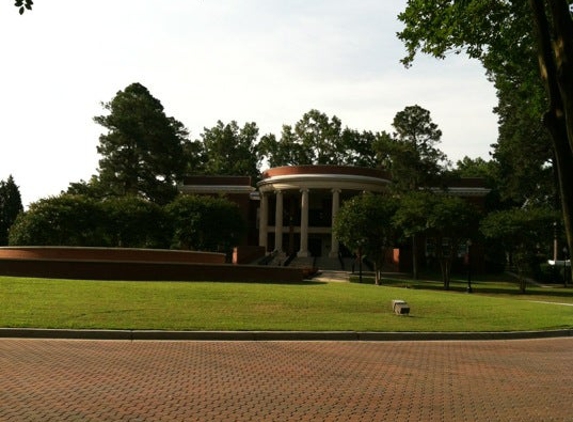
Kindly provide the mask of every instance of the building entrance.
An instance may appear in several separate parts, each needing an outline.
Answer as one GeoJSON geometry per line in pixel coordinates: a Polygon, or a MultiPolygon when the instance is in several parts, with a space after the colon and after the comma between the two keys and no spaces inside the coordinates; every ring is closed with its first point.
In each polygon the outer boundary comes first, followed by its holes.
{"type": "Polygon", "coordinates": [[[321,257],[322,255],[322,239],[319,237],[309,237],[308,242],[308,248],[309,252],[312,257],[321,257]]]}

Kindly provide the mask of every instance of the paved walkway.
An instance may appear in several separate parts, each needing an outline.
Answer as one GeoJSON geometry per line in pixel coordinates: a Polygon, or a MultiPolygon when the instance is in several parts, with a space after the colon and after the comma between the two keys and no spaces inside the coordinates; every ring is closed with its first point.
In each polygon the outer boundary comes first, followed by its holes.
{"type": "Polygon", "coordinates": [[[573,421],[573,337],[525,340],[352,342],[178,341],[0,339],[0,421],[573,421]]]}

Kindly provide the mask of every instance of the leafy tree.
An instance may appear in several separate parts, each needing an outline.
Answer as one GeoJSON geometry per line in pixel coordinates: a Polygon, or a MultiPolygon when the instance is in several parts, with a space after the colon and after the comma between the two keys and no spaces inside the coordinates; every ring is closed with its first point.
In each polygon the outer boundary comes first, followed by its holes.
{"type": "Polygon", "coordinates": [[[235,120],[228,124],[218,121],[216,126],[210,128],[205,128],[202,137],[204,160],[203,168],[205,174],[224,175],[228,175],[251,176],[253,181],[257,180],[259,174],[258,165],[255,148],[259,130],[255,122],[246,123],[241,129],[235,120]]]}
{"type": "Polygon", "coordinates": [[[461,160],[457,160],[454,172],[461,177],[474,177],[488,179],[488,180],[495,179],[495,174],[497,170],[497,163],[493,161],[487,161],[480,157],[473,159],[467,156],[466,156],[461,160]]]}
{"type": "Polygon", "coordinates": [[[336,237],[349,249],[355,251],[360,255],[367,254],[373,261],[375,269],[375,283],[380,285],[380,274],[384,260],[386,250],[394,244],[395,231],[391,223],[392,217],[396,210],[396,202],[390,197],[369,193],[363,193],[345,202],[336,216],[333,228],[336,237]]]}
{"type": "Polygon", "coordinates": [[[457,257],[458,251],[464,247],[469,239],[473,238],[475,243],[478,224],[478,214],[475,208],[461,198],[452,196],[445,194],[434,195],[433,205],[429,211],[427,223],[427,234],[435,238],[442,277],[444,289],[448,290],[450,286],[451,270],[454,259],[457,257]]]}
{"type": "Polygon", "coordinates": [[[308,164],[304,149],[304,148],[298,141],[293,131],[292,126],[287,125],[283,125],[282,133],[279,141],[274,134],[268,134],[263,136],[258,144],[257,149],[259,160],[267,160],[270,167],[275,167],[291,165],[299,165],[308,164]]]}
{"type": "Polygon", "coordinates": [[[111,102],[102,105],[110,114],[93,117],[94,121],[106,128],[108,132],[100,136],[100,143],[96,151],[103,157],[99,162],[99,182],[105,192],[112,196],[137,195],[159,204],[166,204],[176,196],[176,182],[181,180],[186,168],[186,147],[188,133],[182,124],[173,118],[166,116],[160,101],[153,97],[145,87],[138,83],[133,83],[123,90],[118,92],[111,102]]]}
{"type": "MultiPolygon", "coordinates": [[[[477,225],[477,212],[470,204],[458,197],[451,196],[444,192],[434,193],[427,191],[413,191],[400,196],[400,205],[393,218],[393,224],[407,237],[417,239],[422,235],[433,238],[436,246],[436,256],[440,264],[444,288],[449,289],[450,278],[452,263],[460,247],[470,238],[475,236],[477,225]]],[[[417,255],[418,246],[414,241],[412,255],[417,255]]],[[[417,267],[417,256],[412,260],[417,267]]],[[[414,273],[417,273],[417,268],[414,268],[414,273]]]]}
{"type": "Polygon", "coordinates": [[[237,205],[222,197],[218,197],[191,195],[179,195],[174,201],[165,207],[169,219],[172,225],[173,237],[172,246],[178,249],[223,252],[229,253],[232,246],[237,244],[240,238],[244,233],[246,227],[237,205]]]}
{"type": "Polygon", "coordinates": [[[104,187],[96,175],[92,175],[89,181],[81,180],[78,182],[71,182],[68,186],[67,190],[60,193],[64,193],[74,195],[80,195],[92,198],[92,199],[103,200],[109,197],[114,197],[106,191],[105,185],[104,187]]]}
{"type": "Polygon", "coordinates": [[[8,234],[10,229],[17,217],[23,210],[20,192],[18,186],[16,185],[12,175],[10,175],[6,181],[0,181],[0,245],[8,245],[8,234]]]}
{"type": "Polygon", "coordinates": [[[501,180],[500,171],[500,164],[495,160],[489,160],[487,161],[480,157],[473,159],[466,156],[462,160],[458,160],[453,170],[446,176],[447,180],[458,180],[461,178],[478,178],[485,181],[485,185],[490,191],[485,199],[485,210],[491,210],[498,209],[508,206],[504,203],[509,201],[511,207],[514,203],[506,199],[502,202],[500,191],[501,180]]]}
{"type": "MultiPolygon", "coordinates": [[[[374,147],[381,166],[391,172],[394,189],[399,192],[408,192],[416,190],[422,187],[435,187],[440,185],[439,178],[448,162],[445,154],[435,147],[440,141],[442,133],[432,121],[429,111],[417,105],[407,107],[397,113],[393,121],[394,133],[390,134],[386,132],[380,133],[374,147]]],[[[411,232],[413,256],[413,278],[418,278],[418,265],[416,232],[411,232]]]]}
{"type": "Polygon", "coordinates": [[[395,130],[394,134],[381,133],[376,144],[376,149],[381,161],[382,166],[391,172],[396,189],[400,191],[408,191],[422,187],[435,187],[443,168],[448,164],[446,155],[435,147],[440,141],[442,133],[432,121],[429,111],[417,105],[407,107],[397,113],[393,121],[393,126],[395,130]]]}
{"type": "Polygon", "coordinates": [[[306,113],[294,126],[288,125],[283,125],[280,141],[274,134],[269,134],[262,137],[257,149],[259,160],[267,160],[271,167],[291,165],[342,165],[371,166],[375,164],[373,146],[376,141],[376,135],[367,131],[360,132],[356,130],[347,128],[343,129],[341,120],[335,116],[330,118],[324,113],[314,109],[306,113]]]}
{"type": "Polygon", "coordinates": [[[163,208],[151,202],[135,196],[126,196],[107,199],[101,203],[104,219],[100,222],[108,240],[108,245],[116,247],[147,248],[169,248],[169,230],[163,208]]]}
{"type": "Polygon", "coordinates": [[[170,233],[165,217],[164,210],[158,205],[134,196],[119,197],[102,200],[80,195],[62,194],[56,197],[47,198],[31,204],[29,210],[19,215],[10,232],[10,245],[17,245],[128,247],[147,248],[152,247],[161,248],[169,247],[170,233]]]}
{"type": "Polygon", "coordinates": [[[295,135],[301,144],[306,155],[304,158],[306,164],[336,164],[340,162],[340,158],[341,152],[340,148],[341,122],[339,118],[335,116],[329,119],[327,115],[316,110],[311,110],[303,115],[302,119],[297,122],[294,128],[295,135]]]}
{"type": "Polygon", "coordinates": [[[540,118],[546,101],[546,96],[538,77],[533,53],[524,51],[523,56],[527,59],[528,65],[522,66],[510,76],[498,72],[494,80],[497,89],[498,105],[495,110],[499,117],[499,136],[496,144],[492,144],[493,150],[492,156],[499,165],[498,188],[504,201],[513,203],[519,206],[529,201],[555,201],[556,195],[554,173],[554,158],[549,134],[545,129],[540,118]]]}
{"type": "Polygon", "coordinates": [[[520,208],[515,208],[493,212],[487,215],[481,223],[480,230],[485,236],[496,241],[504,247],[509,263],[516,267],[519,278],[519,288],[522,293],[526,292],[527,277],[538,272],[539,260],[537,256],[539,245],[550,244],[553,234],[552,227],[557,215],[552,209],[536,207],[520,208]]]}
{"type": "Polygon", "coordinates": [[[32,10],[33,0],[16,0],[14,5],[18,8],[19,12],[20,16],[21,15],[27,10],[32,10]]]}
{"type": "Polygon", "coordinates": [[[341,140],[342,158],[340,164],[343,165],[374,168],[378,165],[374,148],[380,136],[378,133],[374,133],[370,131],[364,131],[360,132],[354,129],[344,128],[341,134],[341,140]]]}
{"type": "Polygon", "coordinates": [[[31,204],[26,212],[19,214],[10,231],[9,238],[9,245],[68,246],[101,246],[106,245],[105,234],[100,224],[104,219],[104,215],[98,202],[80,195],[63,194],[59,196],[43,199],[31,204]]]}
{"type": "MultiPolygon", "coordinates": [[[[451,51],[459,52],[463,50],[471,57],[481,61],[496,85],[500,102],[499,112],[502,120],[515,127],[519,121],[526,122],[528,113],[533,117],[544,107],[549,107],[543,114],[542,120],[550,135],[551,145],[564,224],[570,249],[573,245],[573,92],[573,25],[568,0],[532,0],[528,2],[495,0],[447,0],[432,2],[409,0],[406,8],[399,18],[406,26],[398,35],[405,43],[408,53],[403,62],[410,66],[418,50],[443,59],[451,51]],[[519,120],[504,119],[516,112],[519,120]],[[541,94],[541,86],[545,86],[545,95],[541,94]],[[511,89],[521,90],[511,94],[511,89]],[[534,72],[538,65],[541,72],[534,72]]],[[[520,136],[518,142],[531,151],[536,151],[530,145],[540,139],[530,132],[528,136],[520,136]]],[[[543,159],[547,160],[547,154],[540,154],[543,159]]]]}

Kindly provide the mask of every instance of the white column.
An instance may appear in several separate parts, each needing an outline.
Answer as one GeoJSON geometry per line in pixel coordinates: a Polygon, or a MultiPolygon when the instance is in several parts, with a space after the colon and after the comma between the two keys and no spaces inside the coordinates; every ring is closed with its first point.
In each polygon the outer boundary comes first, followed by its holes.
{"type": "Polygon", "coordinates": [[[282,252],[283,234],[283,192],[278,189],[275,193],[276,199],[275,222],[275,247],[274,249],[280,253],[282,252]]]}
{"type": "Polygon", "coordinates": [[[301,190],[301,219],[300,242],[300,249],[297,254],[298,257],[309,257],[308,246],[308,231],[309,201],[309,190],[305,188],[301,190]]]}
{"type": "Polygon", "coordinates": [[[260,195],[259,223],[259,246],[265,247],[265,251],[267,250],[268,234],[268,198],[265,193],[261,192],[260,195]]]}
{"type": "Polygon", "coordinates": [[[329,254],[329,258],[334,258],[338,257],[339,251],[339,242],[334,233],[333,229],[335,218],[338,212],[340,205],[340,189],[332,189],[332,216],[331,227],[332,231],[331,238],[331,250],[329,254]]]}

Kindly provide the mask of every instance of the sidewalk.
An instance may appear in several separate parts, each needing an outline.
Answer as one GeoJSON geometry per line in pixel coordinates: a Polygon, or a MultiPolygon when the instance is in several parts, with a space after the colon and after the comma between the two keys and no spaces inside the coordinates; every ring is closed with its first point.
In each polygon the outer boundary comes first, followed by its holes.
{"type": "Polygon", "coordinates": [[[10,338],[0,339],[0,420],[4,422],[39,421],[129,421],[133,422],[210,421],[317,421],[363,422],[380,421],[478,421],[571,421],[573,413],[573,339],[564,337],[538,340],[365,342],[361,341],[130,341],[58,340],[10,338]]]}
{"type": "Polygon", "coordinates": [[[370,332],[348,331],[171,331],[149,330],[92,330],[50,329],[0,328],[0,338],[61,339],[114,340],[166,340],[217,341],[369,341],[376,342],[399,341],[427,341],[450,340],[504,340],[573,337],[573,329],[567,329],[540,331],[479,332],[370,332]]]}

